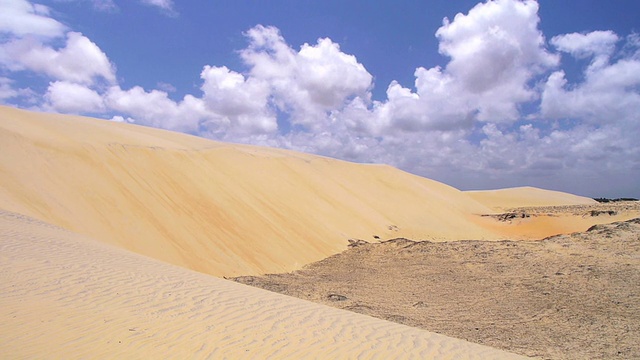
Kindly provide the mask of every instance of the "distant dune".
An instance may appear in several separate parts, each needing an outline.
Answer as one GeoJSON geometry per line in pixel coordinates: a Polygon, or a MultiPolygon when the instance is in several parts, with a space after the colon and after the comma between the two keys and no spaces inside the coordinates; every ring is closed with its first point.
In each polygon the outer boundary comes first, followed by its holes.
{"type": "Polygon", "coordinates": [[[502,359],[516,359],[521,357],[491,348],[350,312],[336,309],[246,286],[180,268],[113,247],[18,214],[0,211],[0,357],[8,359],[36,358],[86,359],[91,358],[147,359],[171,358],[182,359],[333,358],[502,359]]]}
{"type": "MultiPolygon", "coordinates": [[[[465,193],[444,184],[407,173],[389,166],[356,164],[318,156],[277,149],[215,142],[192,136],[151,128],[82,117],[32,112],[0,106],[0,209],[21,213],[132,251],[190,269],[219,276],[235,276],[289,271],[345,250],[350,238],[372,240],[401,237],[437,241],[468,239],[528,238],[586,229],[591,222],[572,228],[559,224],[549,227],[529,223],[530,231],[477,216],[494,213],[499,202],[489,201],[480,193],[465,193]]],[[[529,189],[517,192],[518,199],[511,204],[530,204],[529,193],[543,193],[548,201],[564,202],[578,198],[568,194],[529,189]]]]}
{"type": "Polygon", "coordinates": [[[546,190],[532,187],[518,187],[516,188],[511,188],[495,190],[477,191],[466,191],[465,193],[486,206],[496,210],[502,210],[510,208],[523,207],[546,206],[575,205],[589,205],[598,203],[593,199],[557,191],[546,190]]]}

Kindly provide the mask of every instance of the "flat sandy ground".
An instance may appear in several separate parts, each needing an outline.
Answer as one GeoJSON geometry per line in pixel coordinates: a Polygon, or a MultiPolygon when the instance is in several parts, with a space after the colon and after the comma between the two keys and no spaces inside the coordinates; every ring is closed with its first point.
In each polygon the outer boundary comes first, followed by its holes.
{"type": "MultiPolygon", "coordinates": [[[[597,225],[585,232],[562,235],[536,241],[490,241],[418,242],[402,239],[373,243],[359,242],[346,251],[292,273],[267,275],[263,277],[238,277],[236,281],[312,301],[377,317],[533,357],[549,359],[640,359],[640,224],[640,218],[606,225],[597,225]]],[[[601,205],[513,209],[517,214],[559,216],[572,213],[576,216],[609,216],[607,211],[638,210],[640,202],[601,205]]],[[[505,219],[495,221],[519,221],[505,219]]]]}

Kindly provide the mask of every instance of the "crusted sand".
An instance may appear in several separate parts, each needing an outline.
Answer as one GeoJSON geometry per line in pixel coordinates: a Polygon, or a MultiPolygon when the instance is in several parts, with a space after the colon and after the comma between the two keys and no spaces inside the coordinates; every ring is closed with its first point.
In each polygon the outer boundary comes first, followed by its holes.
{"type": "Polygon", "coordinates": [[[221,359],[335,358],[364,359],[374,358],[467,359],[515,359],[520,357],[487,347],[358,314],[319,305],[216,278],[164,263],[104,244],[22,215],[0,211],[0,346],[0,357],[5,359],[40,358],[116,358],[139,359],[160,358],[221,359]]]}
{"type": "MultiPolygon", "coordinates": [[[[640,219],[594,226],[589,231],[558,236],[536,241],[466,241],[438,243],[400,239],[379,243],[354,243],[351,249],[292,273],[268,275],[264,277],[238,277],[237,281],[313,301],[366,314],[534,357],[546,359],[636,359],[640,356],[640,247],[640,219]]],[[[614,208],[629,207],[640,208],[640,203],[618,204],[614,208]]]]}

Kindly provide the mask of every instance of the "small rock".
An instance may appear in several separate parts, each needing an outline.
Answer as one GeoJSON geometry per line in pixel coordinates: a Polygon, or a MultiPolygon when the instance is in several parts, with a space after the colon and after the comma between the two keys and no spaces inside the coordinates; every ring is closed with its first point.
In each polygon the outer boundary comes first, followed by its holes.
{"type": "Polygon", "coordinates": [[[344,301],[348,299],[346,296],[338,294],[330,294],[326,297],[330,300],[333,301],[344,301]]]}

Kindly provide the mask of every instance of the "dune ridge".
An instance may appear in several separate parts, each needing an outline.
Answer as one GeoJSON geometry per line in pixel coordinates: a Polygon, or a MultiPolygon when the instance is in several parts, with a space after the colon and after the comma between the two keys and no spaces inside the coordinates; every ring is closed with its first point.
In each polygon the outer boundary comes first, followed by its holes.
{"type": "Polygon", "coordinates": [[[213,358],[355,358],[489,359],[523,358],[502,351],[354,313],[331,308],[227,281],[178,267],[120,249],[19,214],[0,210],[0,319],[0,354],[6,358],[213,358]]]}
{"type": "MultiPolygon", "coordinates": [[[[584,230],[604,219],[587,219],[575,226],[565,221],[528,219],[523,226],[496,222],[478,216],[500,212],[494,200],[487,202],[487,194],[467,193],[441,183],[404,172],[390,166],[361,164],[279,149],[216,142],[197,137],[152,128],[75,116],[39,113],[0,106],[0,208],[27,215],[110,244],[176,265],[217,276],[253,275],[291,271],[345,250],[349,239],[382,240],[400,237],[434,241],[474,239],[533,239],[568,232],[584,230]]],[[[537,189],[519,191],[518,205],[525,206],[530,193],[558,202],[575,201],[576,196],[537,189]]]]}
{"type": "Polygon", "coordinates": [[[452,240],[480,236],[485,237],[498,236],[494,230],[488,230],[473,220],[473,214],[492,211],[456,189],[441,183],[409,174],[388,166],[356,164],[327,158],[277,149],[222,143],[157,129],[73,116],[37,113],[2,106],[0,110],[0,206],[130,250],[197,271],[222,276],[288,271],[347,249],[348,238],[401,237],[452,240]]]}

